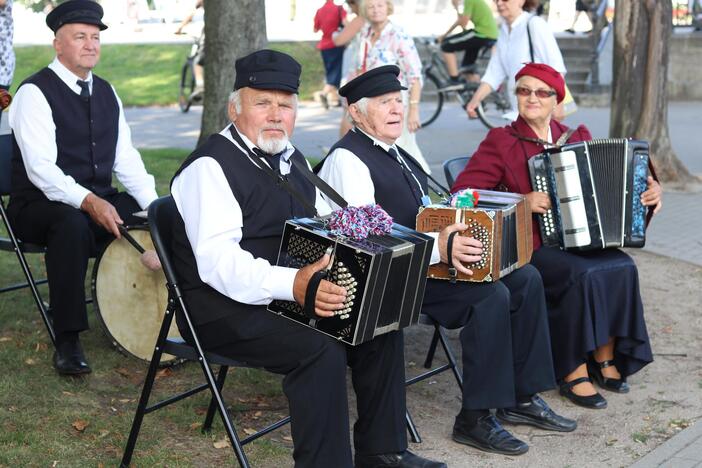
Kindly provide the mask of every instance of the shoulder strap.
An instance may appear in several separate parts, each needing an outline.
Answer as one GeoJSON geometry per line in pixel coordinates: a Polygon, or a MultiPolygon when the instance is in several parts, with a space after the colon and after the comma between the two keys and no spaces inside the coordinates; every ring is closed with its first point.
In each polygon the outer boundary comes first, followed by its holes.
{"type": "Polygon", "coordinates": [[[534,56],[534,52],[531,34],[530,31],[530,23],[533,16],[532,17],[531,15],[527,21],[526,29],[528,38],[529,49],[531,62],[533,63],[535,60],[534,56]]]}
{"type": "Polygon", "coordinates": [[[570,138],[575,132],[577,129],[573,128],[569,128],[566,132],[563,133],[555,143],[555,146],[559,147],[564,145],[570,138]]]}

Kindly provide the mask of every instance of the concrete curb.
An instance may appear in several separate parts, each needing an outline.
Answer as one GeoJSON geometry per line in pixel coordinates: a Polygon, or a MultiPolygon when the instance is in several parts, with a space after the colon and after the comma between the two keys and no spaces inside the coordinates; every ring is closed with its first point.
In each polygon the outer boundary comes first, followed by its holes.
{"type": "Polygon", "coordinates": [[[632,465],[631,468],[675,467],[675,468],[694,467],[698,467],[702,466],[702,422],[698,422],[684,430],[655,449],[632,465]]]}

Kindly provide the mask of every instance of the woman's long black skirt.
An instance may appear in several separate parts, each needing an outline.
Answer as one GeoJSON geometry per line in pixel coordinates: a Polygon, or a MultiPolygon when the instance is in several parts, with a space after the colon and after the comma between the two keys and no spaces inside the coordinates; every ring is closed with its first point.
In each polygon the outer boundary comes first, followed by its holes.
{"type": "Polygon", "coordinates": [[[631,375],[653,361],[639,288],[638,270],[632,259],[622,251],[613,249],[583,253],[566,252],[555,248],[543,247],[534,252],[531,263],[539,270],[543,279],[547,303],[553,356],[556,378],[561,380],[583,363],[596,348],[606,344],[611,336],[616,338],[614,363],[623,376],[631,375]]]}

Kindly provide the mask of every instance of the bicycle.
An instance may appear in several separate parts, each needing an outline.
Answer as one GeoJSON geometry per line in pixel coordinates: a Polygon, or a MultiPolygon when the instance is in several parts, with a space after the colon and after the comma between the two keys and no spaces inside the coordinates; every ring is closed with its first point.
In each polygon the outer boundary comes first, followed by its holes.
{"type": "Polygon", "coordinates": [[[201,61],[201,57],[204,50],[204,44],[205,36],[203,31],[200,36],[193,41],[190,53],[187,58],[181,69],[181,75],[178,102],[180,110],[184,113],[188,112],[191,106],[202,102],[204,95],[204,89],[196,87],[195,69],[195,65],[201,61]]]}
{"type": "MultiPolygon", "coordinates": [[[[463,81],[458,83],[451,81],[438,43],[434,38],[421,40],[431,54],[430,63],[423,69],[424,81],[422,89],[422,99],[423,105],[420,109],[420,118],[421,126],[425,127],[435,121],[442,109],[444,101],[449,101],[454,94],[463,109],[468,103],[479,86],[479,83],[463,81]]],[[[501,88],[491,92],[478,106],[476,110],[479,120],[488,128],[495,128],[503,125],[507,122],[502,116],[511,110],[511,104],[501,88]]],[[[490,51],[490,47],[482,47],[478,57],[483,57],[490,51]]]]}

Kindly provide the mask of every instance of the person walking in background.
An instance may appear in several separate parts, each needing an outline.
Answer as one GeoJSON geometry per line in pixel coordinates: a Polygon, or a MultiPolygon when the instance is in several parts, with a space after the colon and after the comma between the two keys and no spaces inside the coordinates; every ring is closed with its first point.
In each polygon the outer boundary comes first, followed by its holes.
{"type": "MultiPolygon", "coordinates": [[[[333,42],[337,46],[345,46],[342,62],[341,87],[348,81],[348,77],[353,76],[360,67],[359,58],[359,53],[361,42],[360,32],[366,23],[364,16],[359,13],[360,4],[361,0],[347,0],[346,3],[354,17],[350,20],[347,18],[343,29],[332,35],[333,42]]],[[[341,119],[339,136],[341,137],[347,133],[352,127],[351,121],[348,114],[348,110],[344,100],[340,100],[344,107],[344,112],[341,119]]]]}
{"type": "MultiPolygon", "coordinates": [[[[563,58],[555,38],[547,23],[540,17],[532,15],[538,4],[538,0],[496,0],[497,11],[504,21],[501,25],[495,51],[492,55],[480,85],[467,105],[466,110],[470,118],[477,118],[476,109],[480,102],[507,79],[508,92],[512,110],[504,116],[509,122],[517,118],[517,99],[515,93],[515,75],[523,67],[524,63],[533,62],[548,64],[562,74],[567,74],[563,58]]],[[[555,120],[561,120],[564,116],[563,103],[559,103],[554,115],[555,120]]]]}
{"type": "MultiPolygon", "coordinates": [[[[12,8],[13,0],[0,0],[0,95],[5,94],[9,90],[13,77],[15,65],[15,55],[13,49],[13,36],[14,28],[12,14],[12,8]]],[[[0,108],[0,122],[2,118],[2,111],[0,108]]]]}
{"type": "Polygon", "coordinates": [[[184,18],[174,33],[175,35],[185,34],[183,30],[193,19],[199,8],[204,8],[204,0],[196,0],[194,5],[192,9],[184,18]]]}
{"type": "Polygon", "coordinates": [[[314,33],[322,31],[322,37],[316,47],[320,50],[325,69],[325,84],[322,90],[315,93],[315,99],[321,102],[324,107],[335,106],[339,105],[338,89],[340,85],[341,77],[342,61],[344,50],[344,46],[336,46],[332,38],[332,34],[340,30],[344,25],[344,21],[346,17],[346,10],[341,6],[335,4],[333,0],[326,0],[323,6],[318,9],[314,18],[314,33]]]}
{"type": "Polygon", "coordinates": [[[360,66],[346,77],[348,81],[369,70],[385,65],[397,65],[400,69],[399,80],[408,91],[402,91],[403,104],[405,109],[403,123],[403,131],[397,143],[422,165],[425,171],[429,172],[430,170],[416,142],[416,132],[420,127],[419,108],[422,84],[422,64],[413,40],[401,27],[390,21],[389,16],[394,12],[394,6],[392,0],[365,0],[361,3],[360,14],[366,18],[367,23],[360,33],[362,42],[359,52],[359,62],[360,66]]]}
{"type": "Polygon", "coordinates": [[[491,47],[498,38],[498,28],[491,9],[484,0],[464,0],[462,13],[458,7],[462,0],[451,0],[458,17],[445,34],[438,37],[451,80],[459,83],[459,71],[455,52],[464,51],[462,62],[462,71],[469,81],[479,81],[479,75],[475,69],[475,64],[479,51],[484,47],[491,47]],[[462,28],[461,32],[453,35],[449,35],[458,25],[462,28]],[[469,21],[473,21],[474,29],[465,29],[469,21]]]}
{"type": "MultiPolygon", "coordinates": [[[[564,31],[574,34],[575,32],[575,26],[582,14],[586,16],[592,25],[592,21],[589,14],[590,10],[593,6],[591,1],[583,0],[575,0],[575,15],[572,24],[569,28],[564,31]]],[[[591,25],[590,31],[592,29],[591,25]]]]}

